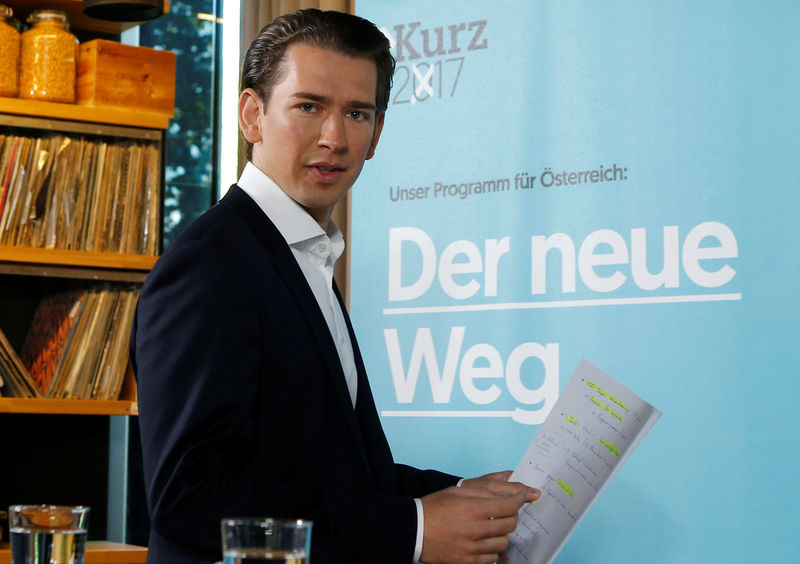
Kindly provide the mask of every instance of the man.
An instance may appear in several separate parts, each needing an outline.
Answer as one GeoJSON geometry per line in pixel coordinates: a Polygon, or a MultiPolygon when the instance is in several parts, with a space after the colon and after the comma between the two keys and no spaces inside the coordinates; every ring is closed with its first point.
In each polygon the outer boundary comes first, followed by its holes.
{"type": "Polygon", "coordinates": [[[383,433],[353,332],[332,277],[333,264],[343,250],[342,235],[330,220],[331,210],[354,183],[365,161],[373,156],[382,130],[394,65],[387,39],[368,21],[344,13],[304,10],[277,20],[263,29],[246,54],[239,109],[240,125],[250,159],[238,183],[165,252],[143,286],[131,339],[131,354],[137,374],[144,469],[151,523],[149,562],[173,564],[211,562],[220,559],[219,519],[228,516],[264,516],[312,519],[312,557],[315,564],[353,562],[409,564],[419,558],[426,562],[494,562],[505,547],[522,503],[538,498],[539,492],[507,481],[507,472],[459,482],[457,476],[395,464],[383,433]]]}

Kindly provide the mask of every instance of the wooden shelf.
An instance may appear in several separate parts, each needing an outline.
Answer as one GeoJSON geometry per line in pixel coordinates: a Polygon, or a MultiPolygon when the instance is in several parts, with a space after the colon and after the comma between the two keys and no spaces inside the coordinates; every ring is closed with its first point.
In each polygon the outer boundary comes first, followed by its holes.
{"type": "MultiPolygon", "coordinates": [[[[147,548],[131,545],[101,541],[88,541],[86,547],[84,564],[143,564],[146,562],[147,548]]],[[[10,551],[7,544],[0,548],[0,564],[10,564],[11,560],[10,551]]]]}
{"type": "MultiPolygon", "coordinates": [[[[15,16],[24,22],[31,12],[41,9],[53,9],[66,12],[71,28],[105,34],[118,35],[122,32],[146,22],[118,22],[101,20],[84,15],[82,9],[82,0],[4,0],[2,3],[12,8],[15,16]]],[[[169,13],[169,2],[165,0],[164,13],[169,13]]]]}
{"type": "Polygon", "coordinates": [[[169,125],[170,115],[146,111],[138,109],[131,109],[108,106],[87,106],[76,104],[68,104],[4,97],[0,97],[0,113],[37,117],[53,118],[86,122],[128,126],[152,129],[166,129],[169,125]]]}
{"type": "Polygon", "coordinates": [[[152,255],[133,255],[117,253],[83,251],[22,247],[0,246],[0,262],[8,262],[32,264],[42,264],[76,266],[130,270],[149,271],[159,257],[152,255]]]}
{"type": "Polygon", "coordinates": [[[0,413],[35,414],[78,415],[138,415],[138,404],[134,401],[114,400],[76,400],[0,398],[0,413]]]}
{"type": "Polygon", "coordinates": [[[94,252],[18,247],[0,246],[0,273],[18,275],[128,282],[142,283],[158,258],[157,256],[94,252]]]}
{"type": "Polygon", "coordinates": [[[116,400],[103,400],[51,399],[0,398],[0,413],[35,414],[80,415],[138,415],[138,405],[136,401],[116,400]]]}

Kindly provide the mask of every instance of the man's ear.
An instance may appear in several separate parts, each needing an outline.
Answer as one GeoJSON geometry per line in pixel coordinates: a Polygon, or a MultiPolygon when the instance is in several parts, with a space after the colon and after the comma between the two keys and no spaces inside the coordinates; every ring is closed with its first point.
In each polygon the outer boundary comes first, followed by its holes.
{"type": "Polygon", "coordinates": [[[259,117],[262,112],[262,103],[258,94],[251,88],[247,88],[240,94],[239,107],[239,125],[245,139],[250,143],[255,143],[261,141],[261,135],[262,135],[259,117]]]}
{"type": "Polygon", "coordinates": [[[379,140],[382,130],[384,124],[385,112],[381,112],[376,116],[376,121],[375,128],[366,159],[370,159],[374,156],[375,150],[379,140]]]}

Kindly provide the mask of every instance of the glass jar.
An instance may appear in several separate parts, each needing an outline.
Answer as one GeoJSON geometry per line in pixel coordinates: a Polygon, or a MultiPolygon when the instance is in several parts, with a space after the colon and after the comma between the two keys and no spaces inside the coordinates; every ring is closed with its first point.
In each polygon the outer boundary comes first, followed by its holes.
{"type": "Polygon", "coordinates": [[[17,30],[6,22],[13,14],[12,9],[4,5],[0,5],[0,96],[9,97],[17,96],[18,92],[19,67],[20,45],[20,35],[17,30]]]}
{"type": "Polygon", "coordinates": [[[31,13],[27,21],[33,26],[23,33],[21,38],[20,93],[21,98],[70,103],[75,103],[76,65],[78,54],[78,41],[68,30],[68,22],[65,12],[53,10],[41,10],[31,13]]]}

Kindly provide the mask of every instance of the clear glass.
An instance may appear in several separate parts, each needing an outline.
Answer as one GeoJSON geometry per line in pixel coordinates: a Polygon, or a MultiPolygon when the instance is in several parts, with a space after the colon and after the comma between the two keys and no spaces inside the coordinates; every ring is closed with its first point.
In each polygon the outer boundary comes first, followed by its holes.
{"type": "Polygon", "coordinates": [[[65,13],[53,10],[41,10],[31,13],[27,20],[34,26],[24,32],[21,37],[20,81],[19,94],[21,98],[67,103],[74,103],[78,52],[78,41],[68,30],[68,21],[65,13]]]}
{"type": "Polygon", "coordinates": [[[9,528],[11,547],[11,564],[83,564],[90,508],[85,506],[25,505],[14,505],[9,507],[9,528]]]}
{"type": "Polygon", "coordinates": [[[0,5],[0,96],[10,97],[18,96],[19,65],[20,49],[20,33],[5,21],[13,15],[12,9],[4,5],[0,5]]]}
{"type": "Polygon", "coordinates": [[[259,563],[308,564],[309,560],[312,522],[300,519],[296,520],[265,518],[226,518],[221,521],[221,528],[224,564],[252,564],[259,563]]]}

